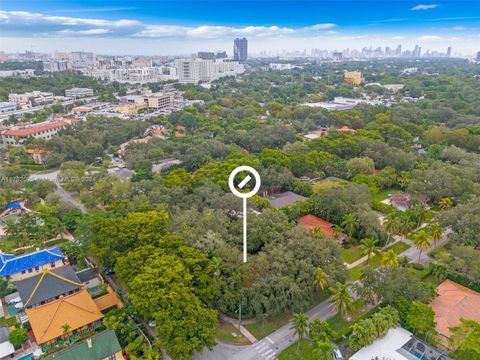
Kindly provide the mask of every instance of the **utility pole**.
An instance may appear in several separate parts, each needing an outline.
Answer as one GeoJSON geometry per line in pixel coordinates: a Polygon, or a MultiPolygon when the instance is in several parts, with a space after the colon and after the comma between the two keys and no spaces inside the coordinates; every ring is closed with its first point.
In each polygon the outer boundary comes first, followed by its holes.
{"type": "Polygon", "coordinates": [[[241,302],[238,310],[239,312],[238,330],[240,333],[241,319],[241,312],[242,314],[241,306],[241,302]]]}

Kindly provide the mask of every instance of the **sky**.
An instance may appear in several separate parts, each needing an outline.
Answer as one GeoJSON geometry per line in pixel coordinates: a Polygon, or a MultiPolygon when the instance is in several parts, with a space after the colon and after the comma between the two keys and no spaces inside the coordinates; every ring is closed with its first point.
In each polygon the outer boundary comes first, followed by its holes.
{"type": "Polygon", "coordinates": [[[234,37],[248,37],[250,53],[289,51],[316,48],[332,50],[357,49],[364,47],[390,46],[394,48],[401,43],[405,49],[420,45],[425,52],[427,49],[446,52],[447,46],[452,46],[454,54],[470,55],[480,51],[480,0],[446,0],[419,1],[401,0],[371,1],[323,0],[310,1],[272,0],[242,1],[238,0],[193,1],[189,0],[124,0],[120,1],[24,0],[0,0],[0,50],[11,52],[28,50],[49,52],[82,50],[105,54],[181,55],[201,51],[225,50],[231,55],[234,37]]]}

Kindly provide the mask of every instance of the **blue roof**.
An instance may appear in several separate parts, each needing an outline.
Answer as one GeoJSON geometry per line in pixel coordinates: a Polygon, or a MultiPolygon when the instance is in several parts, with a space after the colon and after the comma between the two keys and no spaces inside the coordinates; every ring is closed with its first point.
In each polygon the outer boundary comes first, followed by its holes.
{"type": "Polygon", "coordinates": [[[28,269],[47,264],[60,260],[65,257],[59,247],[52,247],[54,248],[45,249],[32,253],[17,256],[9,254],[0,254],[0,275],[5,277],[28,269]]]}
{"type": "Polygon", "coordinates": [[[11,202],[6,205],[6,209],[21,208],[21,206],[20,202],[11,202]]]}

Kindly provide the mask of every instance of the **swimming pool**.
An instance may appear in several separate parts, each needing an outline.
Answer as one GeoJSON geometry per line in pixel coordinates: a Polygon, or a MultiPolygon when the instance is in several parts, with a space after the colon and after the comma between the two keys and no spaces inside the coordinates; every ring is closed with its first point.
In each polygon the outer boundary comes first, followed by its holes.
{"type": "Polygon", "coordinates": [[[19,360],[29,360],[33,359],[33,355],[32,354],[28,354],[18,359],[19,360]]]}

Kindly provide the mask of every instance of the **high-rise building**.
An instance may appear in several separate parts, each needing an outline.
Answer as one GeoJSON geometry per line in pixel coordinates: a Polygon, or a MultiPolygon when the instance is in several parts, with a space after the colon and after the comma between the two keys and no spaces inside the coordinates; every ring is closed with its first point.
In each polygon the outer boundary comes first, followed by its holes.
{"type": "Polygon", "coordinates": [[[478,51],[476,55],[476,61],[479,62],[480,62],[480,51],[478,51]]]}
{"type": "Polygon", "coordinates": [[[228,57],[226,51],[217,51],[215,55],[215,58],[218,59],[226,59],[228,57]]]}
{"type": "Polygon", "coordinates": [[[246,61],[247,59],[247,55],[248,51],[247,46],[248,48],[248,42],[246,38],[236,38],[234,41],[234,50],[233,48],[234,56],[234,60],[239,61],[246,61]]]}
{"type": "Polygon", "coordinates": [[[199,52],[197,53],[197,57],[203,60],[213,60],[215,59],[215,55],[214,52],[208,52],[202,51],[204,52],[199,52]]]}
{"type": "Polygon", "coordinates": [[[396,55],[399,56],[402,54],[402,46],[400,43],[397,47],[396,51],[396,55]]]}
{"type": "Polygon", "coordinates": [[[447,56],[450,57],[452,53],[452,48],[450,45],[447,49],[447,56]]]}

